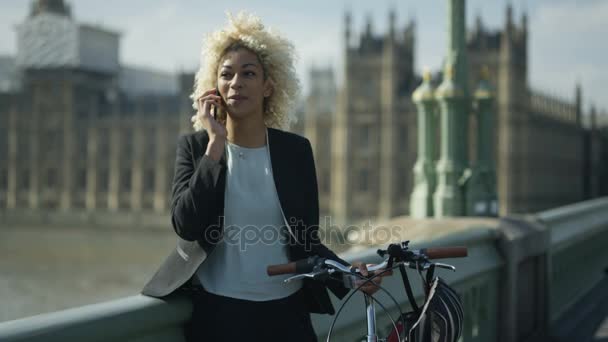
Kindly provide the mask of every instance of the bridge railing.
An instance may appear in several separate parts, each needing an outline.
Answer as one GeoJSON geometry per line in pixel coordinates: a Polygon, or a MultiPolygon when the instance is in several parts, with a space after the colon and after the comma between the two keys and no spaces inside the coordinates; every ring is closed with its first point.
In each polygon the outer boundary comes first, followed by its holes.
{"type": "MultiPolygon", "coordinates": [[[[608,260],[608,197],[555,209],[532,215],[494,219],[457,218],[446,220],[419,220],[399,218],[383,223],[403,228],[403,234],[399,237],[413,240],[413,246],[465,245],[469,248],[469,258],[450,260],[458,269],[455,273],[444,271],[440,273],[462,296],[466,310],[465,327],[462,341],[536,341],[555,334],[556,328],[569,310],[576,306],[578,301],[602,281],[608,260]]],[[[0,323],[0,341],[70,341],[74,340],[101,341],[183,341],[182,328],[193,308],[186,298],[176,296],[161,300],[138,295],[118,300],[0,323]]],[[[348,304],[335,326],[332,341],[354,341],[363,335],[365,330],[362,296],[356,295],[353,301],[348,304]]],[[[379,257],[374,253],[379,246],[385,246],[388,241],[377,241],[341,255],[349,261],[379,262],[379,257]]],[[[398,276],[384,278],[383,285],[396,297],[403,309],[407,309],[406,298],[398,276]]],[[[313,323],[320,339],[327,334],[332,317],[325,315],[313,315],[313,323]]],[[[398,311],[384,293],[378,296],[394,318],[398,311]]],[[[378,309],[378,327],[388,329],[391,321],[378,309]]],[[[420,301],[422,296],[417,275],[411,274],[415,294],[420,301]]],[[[341,303],[334,298],[334,304],[337,309],[341,303]]]]}
{"type": "MultiPolygon", "coordinates": [[[[443,278],[461,294],[467,317],[462,341],[496,341],[498,329],[498,309],[500,273],[504,263],[495,246],[497,235],[497,222],[476,223],[456,234],[445,234],[446,229],[443,223],[447,224],[448,220],[438,220],[435,224],[426,222],[424,226],[424,232],[414,232],[410,236],[406,231],[404,236],[412,240],[412,248],[439,246],[467,246],[469,251],[469,257],[465,259],[452,259],[448,262],[456,267],[458,272],[444,271],[436,271],[443,278]],[[418,240],[415,235],[422,235],[418,240]]],[[[337,322],[332,335],[332,341],[360,341],[365,332],[365,316],[363,297],[357,294],[347,305],[337,322]]],[[[410,309],[401,280],[396,271],[397,276],[385,277],[382,284],[399,302],[404,312],[410,309]]],[[[381,260],[376,254],[377,246],[358,252],[343,255],[348,262],[357,260],[376,264],[381,260]]],[[[313,315],[313,322],[321,341],[325,339],[332,319],[328,316],[313,315]]],[[[409,274],[416,298],[420,304],[423,297],[419,275],[414,272],[409,274]]],[[[390,319],[377,307],[377,320],[380,333],[387,332],[390,328],[390,319]]],[[[398,318],[398,311],[387,295],[378,292],[378,298],[389,310],[393,318],[398,318]]],[[[425,220],[408,220],[408,224],[419,225],[425,220]]],[[[334,305],[337,309],[342,302],[334,299],[334,305]]],[[[470,224],[476,220],[469,220],[460,224],[470,224]]],[[[448,224],[454,226],[454,221],[448,224]]]]}
{"type": "MultiPolygon", "coordinates": [[[[578,320],[585,319],[579,315],[567,315],[568,311],[573,309],[578,303],[607,277],[608,267],[608,198],[601,198],[595,200],[579,203],[569,206],[553,209],[536,215],[537,219],[550,231],[550,247],[547,254],[548,301],[549,323],[553,330],[563,330],[565,324],[574,325],[578,320]]],[[[600,303],[602,298],[597,298],[596,302],[600,303]]],[[[608,295],[608,291],[604,289],[604,294],[608,295]]]]}
{"type": "Polygon", "coordinates": [[[141,342],[162,341],[183,341],[182,325],[186,322],[191,313],[192,305],[186,298],[175,297],[162,300],[141,295],[54,312],[6,322],[0,324],[0,341],[133,341],[141,342]]]}

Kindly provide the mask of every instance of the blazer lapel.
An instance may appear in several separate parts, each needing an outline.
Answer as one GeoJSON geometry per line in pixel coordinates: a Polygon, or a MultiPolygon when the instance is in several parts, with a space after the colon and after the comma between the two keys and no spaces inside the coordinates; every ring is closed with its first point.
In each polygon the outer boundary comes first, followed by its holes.
{"type": "Polygon", "coordinates": [[[290,139],[283,139],[283,134],[277,130],[269,128],[269,147],[273,177],[282,212],[287,226],[295,240],[298,241],[299,231],[298,233],[299,226],[298,222],[294,220],[298,215],[297,179],[299,179],[297,166],[293,160],[293,146],[289,144],[290,139]]]}
{"type": "Polygon", "coordinates": [[[287,199],[287,195],[285,187],[288,181],[286,178],[284,163],[286,158],[282,155],[281,144],[282,142],[278,141],[279,136],[275,130],[271,128],[268,128],[268,141],[271,163],[273,178],[281,207],[286,218],[288,217],[286,205],[287,199]]]}

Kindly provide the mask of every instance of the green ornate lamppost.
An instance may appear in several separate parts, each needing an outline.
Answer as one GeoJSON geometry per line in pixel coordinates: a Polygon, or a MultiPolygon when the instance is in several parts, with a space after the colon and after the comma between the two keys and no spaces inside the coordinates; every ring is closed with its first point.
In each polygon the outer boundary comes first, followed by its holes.
{"type": "Polygon", "coordinates": [[[429,74],[425,75],[423,83],[413,94],[413,100],[418,110],[418,159],[414,168],[414,188],[410,203],[410,214],[414,217],[443,217],[472,215],[493,216],[497,214],[495,167],[493,158],[495,142],[494,137],[493,92],[488,82],[487,69],[483,74],[481,82],[475,92],[473,104],[468,87],[468,65],[465,40],[465,0],[448,0],[448,50],[443,72],[443,80],[436,90],[431,87],[429,74]],[[473,167],[469,167],[469,116],[475,107],[478,125],[477,130],[477,161],[473,167]],[[435,163],[433,151],[437,140],[439,140],[439,159],[435,163]],[[435,115],[438,108],[438,128],[435,115]],[[439,139],[435,136],[439,130],[439,139]]]}
{"type": "Polygon", "coordinates": [[[426,69],[423,75],[423,83],[413,92],[412,99],[416,106],[418,111],[417,120],[418,124],[417,145],[417,160],[414,167],[414,186],[410,201],[410,216],[420,218],[428,217],[433,215],[433,203],[432,198],[436,183],[435,160],[437,119],[436,107],[434,90],[431,84],[431,73],[426,69]]]}

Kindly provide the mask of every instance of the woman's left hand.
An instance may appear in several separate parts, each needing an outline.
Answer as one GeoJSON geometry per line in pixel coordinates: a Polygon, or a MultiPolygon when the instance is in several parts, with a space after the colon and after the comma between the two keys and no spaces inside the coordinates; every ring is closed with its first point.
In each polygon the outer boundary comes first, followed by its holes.
{"type": "MultiPolygon", "coordinates": [[[[369,282],[359,289],[369,295],[373,294],[380,289],[377,285],[380,285],[384,276],[388,276],[392,275],[392,270],[384,273],[380,276],[373,279],[376,284],[369,282]]],[[[353,262],[352,266],[359,268],[361,274],[365,277],[371,277],[375,273],[370,274],[366,268],[369,266],[373,266],[376,264],[366,264],[362,262],[353,262]]],[[[362,279],[360,279],[355,282],[355,286],[359,286],[366,281],[362,279]]],[[[384,270],[378,270],[374,272],[379,273],[384,270]]]]}

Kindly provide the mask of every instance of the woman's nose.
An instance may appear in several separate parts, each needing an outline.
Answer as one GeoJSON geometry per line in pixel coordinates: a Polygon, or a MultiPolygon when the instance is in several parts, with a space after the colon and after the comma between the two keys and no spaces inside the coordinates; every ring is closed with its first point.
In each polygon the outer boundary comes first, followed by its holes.
{"type": "Polygon", "coordinates": [[[231,84],[231,88],[242,88],[242,78],[238,73],[236,74],[235,74],[232,80],[231,84]]]}

